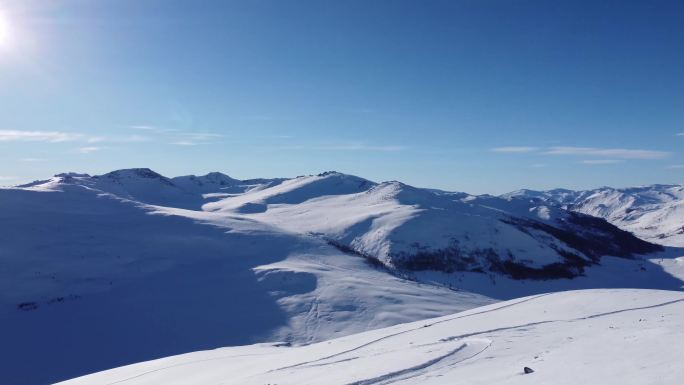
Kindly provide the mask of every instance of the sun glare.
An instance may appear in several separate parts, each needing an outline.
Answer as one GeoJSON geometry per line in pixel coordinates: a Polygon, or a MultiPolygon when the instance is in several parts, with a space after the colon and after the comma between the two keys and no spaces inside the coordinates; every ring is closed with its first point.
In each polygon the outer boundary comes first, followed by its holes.
{"type": "Polygon", "coordinates": [[[9,44],[10,37],[9,24],[5,15],[0,10],[0,48],[4,48],[8,46],[9,44]]]}

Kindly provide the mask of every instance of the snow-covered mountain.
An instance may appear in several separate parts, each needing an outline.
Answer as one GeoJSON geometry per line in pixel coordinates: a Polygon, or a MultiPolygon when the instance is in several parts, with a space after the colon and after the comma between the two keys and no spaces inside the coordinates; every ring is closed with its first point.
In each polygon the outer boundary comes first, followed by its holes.
{"type": "Polygon", "coordinates": [[[375,183],[359,177],[333,172],[287,179],[236,180],[222,174],[168,178],[148,169],[129,169],[97,176],[69,173],[19,187],[0,189],[0,324],[0,353],[14,358],[0,361],[0,381],[4,384],[43,383],[136,362],[189,351],[256,342],[278,340],[297,345],[443,315],[518,296],[564,289],[615,287],[681,289],[678,254],[640,240],[598,218],[570,212],[553,205],[411,187],[398,182],[375,183]],[[60,354],[68,344],[69,355],[60,354]]]}
{"type": "Polygon", "coordinates": [[[684,376],[684,364],[681,359],[684,352],[684,293],[678,292],[622,289],[575,291],[522,298],[474,309],[448,316],[396,326],[300,347],[294,347],[275,343],[202,351],[136,364],[66,381],[63,385],[146,384],[174,384],[193,385],[212,384],[261,385],[265,384],[294,385],[327,384],[513,384],[673,384],[680,384],[684,376]]]}
{"type": "Polygon", "coordinates": [[[217,172],[200,177],[189,176],[170,179],[148,169],[117,170],[98,176],[63,174],[44,183],[30,185],[30,189],[57,188],[61,185],[72,184],[125,199],[158,206],[199,210],[214,213],[213,218],[239,216],[294,233],[316,235],[344,251],[356,253],[394,270],[411,271],[429,270],[490,272],[517,278],[568,278],[580,275],[587,266],[597,263],[605,255],[628,258],[661,250],[656,246],[642,241],[598,219],[568,211],[550,204],[485,196],[476,197],[463,193],[453,193],[417,188],[397,182],[375,183],[355,176],[332,172],[277,181],[266,180],[255,184],[242,182],[217,172]]]}
{"type": "Polygon", "coordinates": [[[200,210],[202,205],[212,200],[243,193],[250,190],[256,190],[281,183],[283,179],[263,179],[247,181],[240,181],[218,172],[214,172],[201,176],[190,175],[168,178],[147,168],[138,168],[113,171],[105,174],[92,176],[85,174],[71,172],[58,174],[52,178],[18,186],[16,187],[37,190],[46,190],[59,189],[64,185],[76,185],[93,190],[114,195],[120,198],[142,203],[153,205],[200,210]]]}
{"type": "Polygon", "coordinates": [[[190,175],[171,178],[172,182],[187,191],[195,191],[201,193],[215,193],[232,187],[241,185],[242,181],[234,179],[220,172],[214,172],[201,176],[190,175]]]}
{"type": "Polygon", "coordinates": [[[576,191],[560,189],[545,191],[521,190],[506,194],[502,197],[508,199],[524,199],[556,205],[571,210],[602,218],[623,229],[631,232],[643,239],[663,245],[680,247],[684,246],[684,185],[652,185],[648,186],[618,189],[607,187],[592,190],[576,191]]]}
{"type": "Polygon", "coordinates": [[[605,255],[631,258],[636,255],[660,251],[659,247],[644,242],[600,219],[567,211],[553,206],[539,205],[487,196],[479,197],[417,188],[397,182],[375,183],[345,174],[331,172],[313,176],[298,177],[275,186],[206,204],[203,209],[214,213],[240,215],[300,234],[314,234],[337,246],[377,261],[392,269],[415,271],[425,270],[490,272],[517,278],[569,278],[581,274],[584,268],[597,262],[605,255]]]}

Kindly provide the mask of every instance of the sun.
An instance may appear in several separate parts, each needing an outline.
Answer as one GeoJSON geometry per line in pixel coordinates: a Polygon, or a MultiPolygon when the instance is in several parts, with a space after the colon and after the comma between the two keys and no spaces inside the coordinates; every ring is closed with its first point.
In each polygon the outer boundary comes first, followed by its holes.
{"type": "Polygon", "coordinates": [[[4,48],[9,46],[10,40],[10,27],[6,17],[4,13],[0,9],[0,48],[4,48]]]}

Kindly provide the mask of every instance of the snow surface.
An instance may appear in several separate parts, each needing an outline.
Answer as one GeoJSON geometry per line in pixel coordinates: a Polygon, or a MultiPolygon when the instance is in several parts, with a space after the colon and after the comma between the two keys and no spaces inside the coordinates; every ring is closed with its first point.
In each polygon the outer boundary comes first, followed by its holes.
{"type": "Polygon", "coordinates": [[[226,348],[190,353],[118,368],[67,381],[61,384],[226,384],[254,385],[359,384],[566,384],[681,384],[684,377],[684,292],[621,289],[573,291],[527,297],[478,308],[448,316],[404,324],[305,346],[292,347],[278,343],[226,348]],[[531,367],[534,373],[524,374],[523,367],[531,367]]]}

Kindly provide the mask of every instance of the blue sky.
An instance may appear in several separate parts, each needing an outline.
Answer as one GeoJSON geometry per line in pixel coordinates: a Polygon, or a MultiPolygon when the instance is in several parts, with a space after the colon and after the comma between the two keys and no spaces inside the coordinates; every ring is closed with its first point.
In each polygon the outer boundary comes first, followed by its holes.
{"type": "Polygon", "coordinates": [[[680,1],[576,1],[471,0],[427,1],[378,0],[314,1],[276,0],[226,1],[131,0],[0,0],[0,91],[0,185],[48,177],[62,171],[101,173],[120,168],[149,167],[168,176],[221,171],[238,178],[292,176],[337,170],[376,180],[400,180],[413,185],[479,193],[501,193],[520,188],[577,188],[684,182],[684,103],[684,3],[680,1]]]}

